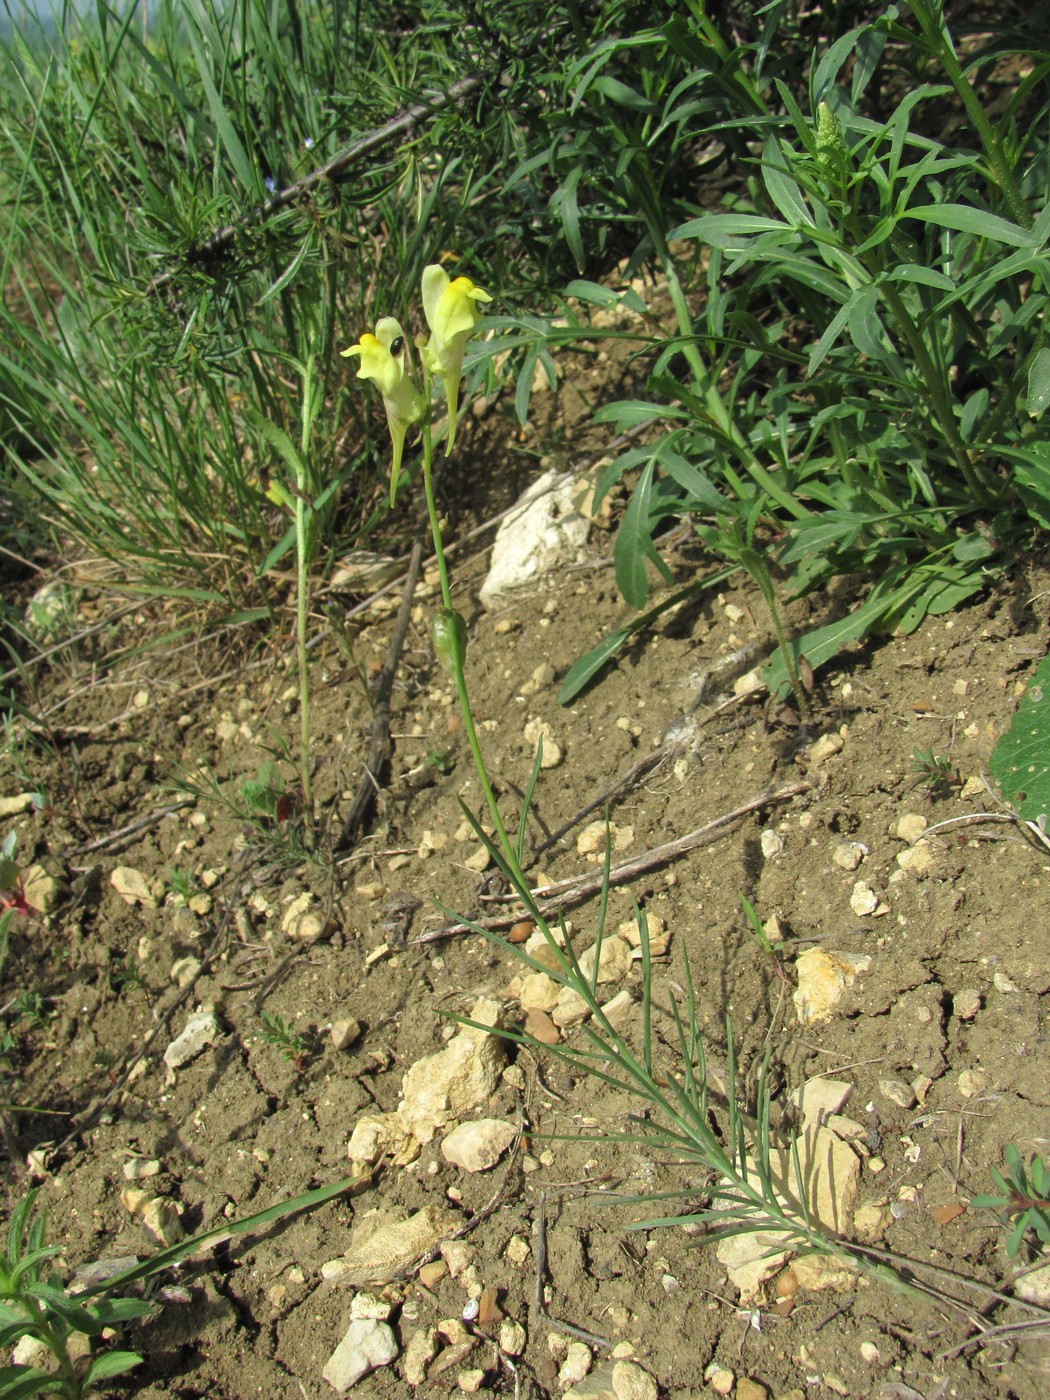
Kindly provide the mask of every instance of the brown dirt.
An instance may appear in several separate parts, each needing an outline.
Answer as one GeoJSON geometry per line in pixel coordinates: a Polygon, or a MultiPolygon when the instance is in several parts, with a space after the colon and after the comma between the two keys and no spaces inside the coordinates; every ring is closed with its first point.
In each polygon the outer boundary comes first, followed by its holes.
{"type": "MultiPolygon", "coordinates": [[[[1015,569],[973,607],[847,656],[819,680],[816,715],[805,732],[758,696],[720,709],[709,694],[696,706],[698,676],[741,646],[770,647],[760,596],[743,581],[669,613],[569,710],[556,705],[557,684],[575,658],[625,615],[609,568],[610,536],[595,529],[588,564],[560,571],[501,617],[477,610],[484,557],[458,567],[455,587],[470,624],[469,681],[485,748],[513,821],[533,756],[522,730],[531,717],[546,719],[565,756],[536,786],[533,830],[555,830],[674,732],[683,745],[609,808],[635,854],[690,831],[770,788],[806,778],[808,791],[736,822],[718,842],[651,870],[610,897],[613,928],[639,903],[670,930],[670,952],[655,965],[654,1004],[664,1010],[690,962],[711,1064],[724,1066],[724,1017],[731,1012],[747,1092],[768,1048],[781,1098],[813,1075],[830,1073],[855,1085],[847,1112],[865,1126],[860,1201],[892,1208],[882,1244],[896,1254],[955,1273],[940,1282],[963,1297],[967,1278],[1002,1288],[1012,1269],[996,1217],[967,1207],[1012,1141],[1026,1157],[1046,1149],[1050,1089],[1046,1024],[1050,993],[1046,859],[1008,826],[959,827],[932,838],[933,866],[924,874],[901,869],[896,823],[907,812],[940,822],[990,805],[971,793],[935,800],[909,773],[916,746],[948,754],[964,779],[980,773],[1046,640],[1043,568],[1015,569]],[[797,953],[815,945],[872,959],[826,1025],[800,1027],[791,997],[797,953]],[[747,931],[739,896],[780,921],[788,947],[775,967],[747,931]],[[905,1110],[878,1088],[886,1078],[918,1083],[918,1103],[905,1110]],[[880,912],[858,916],[849,901],[859,879],[878,894],[880,912]],[[822,735],[839,735],[843,748],[816,766],[808,747],[822,735]],[[835,863],[844,842],[868,848],[855,872],[835,863]],[[963,1021],[954,1002],[967,989],[979,993],[980,1009],[963,1021]],[[967,1208],[943,1225],[931,1211],[956,1202],[967,1208]],[[557,679],[527,693],[541,662],[557,679]]],[[[5,1099],[28,1107],[6,1114],[15,1160],[86,1125],[55,1158],[40,1195],[67,1266],[153,1247],[120,1198],[128,1160],[158,1159],[162,1173],[147,1184],[178,1202],[187,1230],[204,1229],[347,1175],[347,1139],[362,1112],[396,1107],[405,1069],[443,1044],[450,1014],[465,1014],[480,992],[501,997],[516,968],[477,934],[420,943],[444,918],[434,907],[484,915],[457,799],[476,810],[480,800],[447,677],[431,663],[426,628],[433,587],[420,595],[394,698],[395,768],[369,835],[349,859],[276,862],[274,851],[213,800],[199,799],[125,839],[88,850],[88,843],[176,800],[171,778],[206,762],[228,796],[297,730],[291,650],[286,638],[169,648],[105,660],[168,625],[163,611],[146,608],[39,669],[34,704],[49,730],[20,749],[12,726],[3,794],[41,787],[48,810],[9,819],[23,852],[67,880],[70,892],[47,918],[19,919],[3,976],[6,1003],[26,988],[45,998],[42,1022],[14,1021],[5,1099]],[[193,1008],[216,1005],[225,1034],[168,1083],[161,1054],[193,1008]],[[129,1058],[173,1006],[172,966],[188,956],[203,960],[203,972],[125,1090],[106,1100],[129,1058]],[[331,934],[305,947],[281,932],[282,909],[305,888],[331,916],[331,934]],[[131,866],[158,888],[157,908],[126,904],[109,880],[115,866],[131,866]],[[305,1044],[297,1065],[264,1039],[263,1011],[292,1023],[305,1044]],[[401,945],[387,922],[400,895],[421,900],[401,945]],[[336,1051],[329,1027],[348,1016],[365,1026],[355,1045],[336,1051]],[[172,870],[207,888],[194,913],[172,889],[172,870]],[[447,751],[451,773],[427,760],[447,751]]],[[[533,1245],[541,1192],[547,1216],[546,1314],[633,1351],[668,1400],[712,1394],[704,1375],[712,1361],[778,1395],[1042,1397],[1049,1386],[1047,1336],[982,1338],[964,1314],[862,1278],[843,1292],[800,1292],[786,1317],[766,1299],[742,1311],[715,1253],[682,1228],[630,1232],[630,1223],[667,1208],[619,1205],[602,1194],[676,1189],[682,1211],[703,1192],[704,1175],[640,1144],[593,1140],[624,1129],[636,1103],[511,1046],[513,1067],[479,1115],[522,1119],[529,1139],[491,1172],[472,1176],[447,1165],[437,1137],[412,1168],[384,1167],[369,1188],[181,1272],[189,1295],[128,1335],[149,1360],[121,1392],[145,1397],[324,1397],[321,1368],[347,1328],[354,1290],[319,1273],[346,1248],[355,1219],[376,1206],[450,1205],[464,1217],[487,1211],[467,1236],[477,1277],[529,1334],[520,1369],[523,1396],[559,1395],[552,1325],[536,1312],[533,1245]],[[507,1256],[512,1236],[530,1244],[524,1263],[507,1256]]],[[[370,715],[358,674],[329,640],[314,653],[318,802],[333,830],[359,777],[370,715]]],[[[388,1288],[402,1347],[417,1328],[462,1314],[465,1289],[447,1274],[427,1290],[413,1277],[388,1288]]],[[[420,1388],[425,1397],[456,1396],[463,1368],[487,1367],[480,1396],[514,1395],[512,1375],[481,1342],[467,1360],[420,1388]]],[[[355,640],[355,664],[370,679],[391,633],[391,615],[370,614],[355,640]]],[[[397,1363],[366,1378],[353,1393],[385,1399],[410,1394],[397,1363]]],[[[540,861],[552,880],[585,868],[572,832],[540,861]]],[[[523,455],[509,442],[495,491],[502,507],[521,484],[523,455]]],[[[790,608],[794,628],[843,604],[845,593],[790,608]]],[[[709,565],[687,541],[670,555],[681,579],[709,565]]],[[[668,1019],[656,1014],[656,1058],[675,1068],[668,1019]]],[[[592,937],[596,901],[570,913],[582,948],[592,937]]],[[[1016,1305],[989,1309],[986,1326],[1029,1319],[1016,1305]]],[[[473,489],[458,522],[495,509],[473,489]]],[[[77,618],[97,616],[97,598],[74,594],[77,618]]],[[[8,1210],[25,1185],[8,1179],[8,1210]]]]}

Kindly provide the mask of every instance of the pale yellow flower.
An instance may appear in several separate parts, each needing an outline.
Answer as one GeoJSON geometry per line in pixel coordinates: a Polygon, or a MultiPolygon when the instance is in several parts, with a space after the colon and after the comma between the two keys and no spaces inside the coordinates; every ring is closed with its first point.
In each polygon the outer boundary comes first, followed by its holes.
{"type": "Polygon", "coordinates": [[[450,453],[454,444],[462,363],[467,339],[482,318],[477,303],[489,303],[493,298],[465,276],[452,280],[440,265],[434,264],[425,268],[422,278],[422,296],[425,316],[432,334],[423,351],[429,371],[441,378],[448,408],[448,427],[446,454],[450,453]]]}
{"type": "Polygon", "coordinates": [[[363,333],[358,343],[341,352],[344,357],[361,356],[357,378],[373,380],[380,388],[393,447],[391,475],[391,504],[394,500],[408,428],[420,418],[423,410],[423,399],[406,368],[407,354],[405,336],[396,318],[386,317],[376,323],[375,334],[363,333]]]}

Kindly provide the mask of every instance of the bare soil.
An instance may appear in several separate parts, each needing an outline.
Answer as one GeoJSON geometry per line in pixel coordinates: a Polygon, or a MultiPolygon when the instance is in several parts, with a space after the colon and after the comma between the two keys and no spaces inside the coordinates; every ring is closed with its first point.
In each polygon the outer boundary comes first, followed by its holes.
{"type": "MultiPolygon", "coordinates": [[[[569,709],[557,706],[557,687],[573,660],[626,616],[610,570],[611,533],[595,527],[585,562],[560,568],[501,615],[477,608],[485,555],[458,564],[455,589],[470,625],[469,682],[486,752],[512,822],[533,761],[526,722],[545,719],[564,756],[537,784],[530,835],[534,846],[620,782],[639,760],[676,740],[660,762],[565,835],[538,862],[552,881],[596,866],[576,849],[580,826],[607,812],[636,856],[777,789],[802,783],[795,797],[761,803],[706,846],[652,867],[610,896],[612,929],[639,903],[671,936],[654,972],[656,1058],[675,1070],[668,1010],[689,959],[711,1066],[725,1069],[725,1016],[732,1015],[745,1098],[768,1050],[780,1103],[812,1076],[831,1075],[855,1086],[844,1112],[862,1125],[860,1205],[885,1206],[880,1244],[968,1307],[920,1301],[864,1276],[785,1300],[776,1280],[744,1307],[704,1236],[674,1228],[631,1231],[631,1223],[702,1198],[705,1174],[641,1143],[616,1142],[638,1104],[512,1045],[500,1090],[473,1115],[521,1122],[522,1140],[492,1171],[469,1175],[444,1161],[440,1133],[411,1167],[382,1166],[362,1191],[180,1270],[176,1298],[126,1337],[148,1360],[116,1393],[148,1397],[321,1397],[333,1393],[320,1375],[362,1290],[320,1276],[367,1210],[441,1204],[459,1214],[474,1273],[399,1279],[385,1288],[402,1351],[415,1330],[461,1316],[472,1280],[496,1290],[501,1314],[524,1325],[528,1346],[516,1362],[520,1395],[559,1396],[566,1323],[591,1334],[594,1361],[625,1342],[667,1400],[710,1395],[711,1362],[772,1396],[1044,1397],[1050,1387],[1049,1317],[1013,1301],[1004,1225],[969,1205],[1011,1142],[1028,1158],[1050,1138],[1048,861],[1010,824],[957,825],[928,838],[929,868],[901,867],[900,817],[918,813],[932,824],[990,808],[972,785],[937,797],[910,772],[916,747],[947,755],[963,780],[979,775],[1047,641],[1044,562],[1016,562],[969,608],[844,656],[819,679],[808,725],[761,693],[734,700],[725,659],[745,648],[756,665],[772,646],[760,595],[741,580],[668,613],[569,709]],[[812,946],[871,959],[826,1023],[801,1025],[792,996],[797,956],[812,946]],[[740,895],[778,923],[786,948],[772,960],[747,930],[740,895]],[[677,1190],[680,1201],[640,1207],[610,1197],[677,1190]],[[536,1235],[542,1197],[546,1254],[537,1306],[536,1235]],[[914,1087],[911,1107],[886,1096],[887,1079],[914,1087]]],[[[389,608],[358,616],[352,664],[329,637],[313,651],[318,804],[328,831],[312,860],[288,852],[295,811],[266,834],[237,821],[218,799],[197,798],[121,837],[112,834],[180,800],[173,777],[207,767],[230,799],[273,753],[291,787],[297,715],[290,637],[232,637],[142,649],[176,618],[160,606],[134,611],[35,668],[32,706],[47,722],[20,751],[13,728],[2,795],[40,787],[47,810],[10,817],[22,853],[62,881],[54,912],[17,922],[3,979],[13,1045],[6,1065],[7,1209],[25,1192],[27,1156],[56,1143],[39,1195],[66,1267],[158,1247],[122,1198],[129,1161],[158,1161],[160,1173],[139,1184],[176,1202],[186,1231],[202,1230],[348,1175],[347,1140],[362,1113],[396,1108],[405,1070],[440,1047],[480,994],[504,998],[508,1026],[522,1019],[505,990],[518,968],[475,932],[434,938],[450,911],[485,919],[499,888],[463,863],[477,848],[457,804],[481,805],[449,681],[429,654],[433,583],[421,588],[393,699],[394,766],[362,843],[334,858],[328,847],[359,779],[371,721],[367,694],[394,626],[389,608]],[[223,1035],[171,1076],[161,1056],[195,1009],[216,1007],[223,1035]],[[287,904],[308,890],[328,931],[305,944],[281,928],[287,904]],[[116,866],[139,871],[157,900],[130,904],[111,883],[116,866]],[[266,1037],[263,1013],[282,1018],[302,1043],[283,1050],[266,1037]],[[26,989],[44,998],[40,1018],[17,1018],[11,1001],[26,989]],[[330,1027],[354,1017],[361,1037],[337,1050],[330,1027]]],[[[465,441],[467,461],[494,456],[447,505],[459,532],[513,500],[532,460],[493,410],[465,441]]],[[[461,1372],[481,1368],[479,1396],[514,1396],[515,1377],[484,1336],[462,1361],[412,1391],[397,1361],[359,1382],[362,1397],[456,1396],[461,1372]]],[[[858,582],[788,607],[796,630],[847,608],[858,582]]],[[[668,556],[681,581],[713,566],[684,535],[668,556]]],[[[73,590],[70,627],[106,617],[106,601],[89,588],[73,590]]],[[[581,949],[593,939],[596,899],[569,912],[581,949]]],[[[579,445],[568,418],[542,440],[579,445]]]]}

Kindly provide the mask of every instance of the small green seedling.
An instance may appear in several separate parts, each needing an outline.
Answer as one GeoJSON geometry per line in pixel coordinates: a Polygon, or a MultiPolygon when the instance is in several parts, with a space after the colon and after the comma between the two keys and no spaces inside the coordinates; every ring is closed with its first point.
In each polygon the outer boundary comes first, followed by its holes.
{"type": "Polygon", "coordinates": [[[16,1020],[26,1020],[31,1028],[42,1028],[46,1023],[48,1014],[45,1007],[43,998],[39,992],[25,989],[12,1002],[8,1009],[11,1016],[16,1020]]]}
{"type": "Polygon", "coordinates": [[[783,981],[788,982],[780,957],[784,944],[779,942],[775,945],[771,942],[755,909],[746,896],[740,895],[741,903],[751,931],[756,940],[767,955],[777,976],[783,981]]]}
{"type": "Polygon", "coordinates": [[[90,1357],[90,1344],[102,1338],[106,1328],[152,1314],[154,1307],[137,1299],[77,1299],[65,1293],[59,1275],[48,1266],[61,1250],[44,1244],[46,1221],[43,1214],[30,1221],[37,1192],[31,1190],[14,1210],[8,1228],[6,1250],[0,1258],[0,1344],[5,1350],[25,1337],[36,1341],[53,1369],[21,1363],[0,1367],[0,1400],[43,1395],[79,1400],[97,1384],[124,1374],[142,1363],[143,1358],[131,1351],[109,1350],[90,1357]]]}
{"type": "Polygon", "coordinates": [[[909,771],[915,778],[913,786],[917,787],[925,785],[934,799],[945,798],[959,791],[963,785],[963,780],[958,770],[947,755],[935,755],[932,748],[922,749],[916,747],[913,753],[913,761],[909,771]]]}
{"type": "Polygon", "coordinates": [[[286,1022],[281,1016],[263,1010],[259,1015],[263,1025],[262,1038],[265,1043],[276,1049],[301,1072],[309,1056],[309,1047],[305,1037],[295,1032],[293,1022],[286,1022]]]}
{"type": "Polygon", "coordinates": [[[291,812],[291,797],[287,793],[284,779],[277,765],[270,760],[260,764],[256,778],[243,781],[241,785],[241,796],[250,819],[273,825],[279,825],[287,820],[291,812]]]}
{"type": "Polygon", "coordinates": [[[1042,1245],[1050,1244],[1050,1163],[1035,1156],[1026,1169],[1016,1145],[1011,1144],[1006,1147],[1004,1173],[992,1168],[990,1174],[1000,1194],[975,1197],[971,1203],[973,1208],[998,1210],[1013,1224],[1006,1248],[1010,1259],[1015,1258],[1030,1230],[1042,1245]]]}

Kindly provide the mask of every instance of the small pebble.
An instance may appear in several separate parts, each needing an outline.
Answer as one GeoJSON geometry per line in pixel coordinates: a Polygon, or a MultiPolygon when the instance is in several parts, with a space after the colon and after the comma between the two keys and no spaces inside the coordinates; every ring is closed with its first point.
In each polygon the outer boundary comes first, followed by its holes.
{"type": "Polygon", "coordinates": [[[915,1092],[910,1085],[899,1079],[884,1079],[879,1081],[879,1090],[883,1097],[905,1110],[913,1108],[917,1101],[915,1092]]]}
{"type": "Polygon", "coordinates": [[[975,1017],[982,1007],[982,999],[980,993],[975,989],[964,989],[957,993],[953,1000],[953,1007],[955,1014],[960,1020],[969,1021],[975,1017]]]}
{"type": "Polygon", "coordinates": [[[904,813],[898,820],[896,827],[896,834],[900,840],[913,844],[923,835],[927,828],[928,824],[926,817],[918,813],[904,813]]]}

